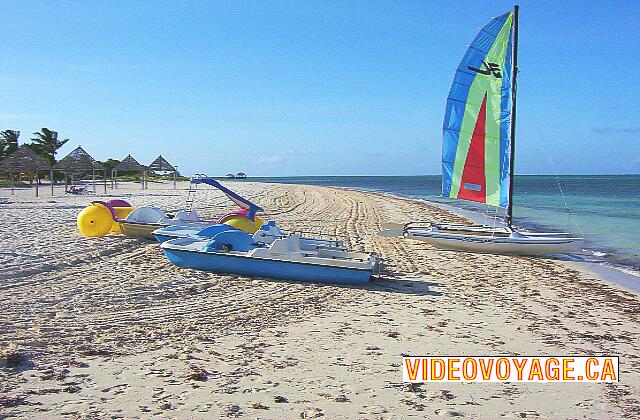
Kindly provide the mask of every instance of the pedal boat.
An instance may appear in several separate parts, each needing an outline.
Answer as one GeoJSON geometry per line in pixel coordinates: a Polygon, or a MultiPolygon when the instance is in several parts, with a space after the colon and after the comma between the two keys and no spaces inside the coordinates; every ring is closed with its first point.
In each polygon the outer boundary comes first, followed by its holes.
{"type": "Polygon", "coordinates": [[[188,211],[184,210],[179,211],[172,215],[164,213],[160,208],[153,206],[133,207],[121,200],[111,200],[107,202],[94,201],[77,216],[77,225],[80,232],[85,236],[101,237],[109,233],[122,234],[134,237],[150,239],[154,239],[152,232],[159,228],[174,225],[190,226],[197,229],[201,229],[213,223],[209,221],[201,220],[195,210],[188,211]]]}
{"type": "Polygon", "coordinates": [[[315,241],[311,238],[305,239],[296,234],[284,235],[272,221],[251,235],[236,229],[222,231],[211,238],[207,238],[195,236],[169,240],[162,243],[161,248],[169,261],[180,267],[220,273],[235,274],[252,277],[261,277],[299,281],[352,285],[368,283],[378,265],[378,260],[375,254],[348,251],[342,247],[328,246],[323,240],[315,241]]]}
{"type": "MultiPolygon", "coordinates": [[[[238,229],[225,223],[224,219],[217,224],[211,225],[204,228],[195,224],[189,225],[176,225],[163,227],[152,232],[158,242],[163,243],[169,240],[192,237],[198,237],[204,239],[209,239],[214,237],[221,232],[228,231],[239,230],[238,229]]],[[[300,236],[300,240],[304,247],[328,248],[337,249],[345,251],[347,250],[343,242],[335,239],[313,238],[300,236]]],[[[266,230],[272,227],[276,227],[275,222],[271,221],[262,226],[259,235],[266,236],[266,230]]]]}
{"type": "Polygon", "coordinates": [[[188,212],[183,210],[172,217],[168,217],[162,210],[157,207],[152,206],[138,207],[124,219],[119,219],[114,215],[114,220],[119,223],[123,233],[127,236],[149,239],[154,239],[153,231],[163,227],[174,226],[180,226],[200,229],[211,225],[211,221],[202,221],[194,210],[188,212]]]}
{"type": "Polygon", "coordinates": [[[262,208],[247,200],[222,185],[212,178],[204,176],[195,176],[191,181],[187,201],[188,207],[173,214],[167,214],[157,207],[152,206],[133,207],[124,200],[94,201],[77,216],[77,225],[80,232],[85,236],[103,236],[109,233],[124,234],[128,236],[150,239],[155,239],[153,232],[161,228],[173,227],[178,232],[198,232],[205,228],[218,223],[223,223],[253,234],[264,222],[256,215],[262,208]],[[211,185],[221,191],[240,208],[236,211],[226,214],[217,220],[202,220],[192,206],[195,187],[199,184],[211,185]]]}

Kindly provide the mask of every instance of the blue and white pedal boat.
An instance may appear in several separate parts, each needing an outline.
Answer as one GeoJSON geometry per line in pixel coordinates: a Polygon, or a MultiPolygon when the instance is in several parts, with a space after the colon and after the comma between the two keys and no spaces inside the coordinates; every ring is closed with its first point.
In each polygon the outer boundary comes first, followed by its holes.
{"type": "Polygon", "coordinates": [[[225,224],[211,224],[207,226],[191,226],[185,225],[167,226],[162,228],[156,229],[153,233],[158,242],[163,243],[169,240],[192,237],[211,238],[224,231],[237,230],[236,228],[225,224]]]}
{"type": "Polygon", "coordinates": [[[323,246],[324,240],[315,243],[311,237],[306,240],[295,234],[283,235],[271,221],[264,228],[251,235],[239,230],[225,230],[210,238],[195,236],[169,240],[162,243],[161,247],[168,260],[180,267],[222,273],[236,274],[253,277],[262,277],[300,281],[339,284],[364,284],[369,282],[378,264],[378,258],[373,254],[346,251],[345,247],[323,246]]]}
{"type": "MultiPolygon", "coordinates": [[[[156,239],[161,243],[163,243],[169,240],[193,237],[198,237],[203,239],[215,237],[218,234],[227,231],[239,230],[226,224],[215,224],[204,227],[192,225],[194,226],[183,225],[169,226],[158,229],[153,232],[156,239]]],[[[301,245],[307,249],[314,249],[326,248],[337,249],[345,251],[347,250],[343,242],[339,240],[319,238],[311,238],[304,236],[300,236],[301,245]]],[[[257,234],[266,236],[268,229],[275,227],[275,223],[271,220],[259,230],[257,234]]]]}

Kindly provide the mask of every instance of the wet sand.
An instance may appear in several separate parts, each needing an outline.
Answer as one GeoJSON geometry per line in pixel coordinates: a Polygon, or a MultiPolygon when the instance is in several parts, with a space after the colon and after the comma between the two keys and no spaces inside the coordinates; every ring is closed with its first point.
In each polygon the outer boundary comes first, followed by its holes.
{"type": "MultiPolygon", "coordinates": [[[[220,275],[176,268],[166,261],[157,244],[119,236],[84,238],[75,230],[75,215],[92,200],[105,196],[49,196],[45,187],[37,200],[32,191],[0,192],[10,203],[0,204],[0,352],[20,356],[0,363],[0,415],[24,417],[98,416],[204,418],[231,416],[258,418],[323,418],[456,417],[540,417],[637,418],[640,414],[640,297],[558,260],[439,251],[422,243],[375,236],[382,222],[411,220],[464,221],[461,217],[430,205],[376,194],[323,187],[242,182],[228,185],[266,208],[269,216],[287,230],[299,229],[342,236],[353,249],[377,252],[384,260],[385,274],[366,287],[342,287],[220,275]],[[402,355],[621,355],[621,378],[618,384],[431,383],[413,387],[401,382],[402,355]]],[[[110,196],[128,199],[133,205],[156,205],[170,210],[185,206],[186,184],[174,191],[169,184],[150,184],[151,189],[141,192],[138,185],[124,184],[110,196]]],[[[195,203],[202,216],[214,218],[229,208],[218,191],[201,188],[195,203]]]]}

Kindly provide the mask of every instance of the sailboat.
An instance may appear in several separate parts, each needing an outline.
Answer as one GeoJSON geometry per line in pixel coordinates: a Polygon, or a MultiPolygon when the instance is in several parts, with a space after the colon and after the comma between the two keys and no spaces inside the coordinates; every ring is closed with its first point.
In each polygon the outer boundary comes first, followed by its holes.
{"type": "Polygon", "coordinates": [[[518,5],[511,11],[492,19],[479,33],[467,50],[457,69],[447,100],[443,131],[442,170],[442,195],[446,197],[477,202],[498,208],[506,208],[506,226],[480,226],[412,222],[404,224],[388,223],[382,225],[380,236],[390,237],[399,236],[426,242],[439,248],[480,252],[527,255],[541,255],[576,252],[582,240],[567,233],[540,233],[516,230],[513,224],[513,198],[516,122],[516,81],[518,70],[518,5]]]}

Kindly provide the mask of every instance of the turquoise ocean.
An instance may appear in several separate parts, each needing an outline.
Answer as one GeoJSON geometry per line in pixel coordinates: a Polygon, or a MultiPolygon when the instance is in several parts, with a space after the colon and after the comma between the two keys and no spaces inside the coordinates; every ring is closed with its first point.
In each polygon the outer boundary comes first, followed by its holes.
{"type": "MultiPolygon", "coordinates": [[[[640,175],[606,175],[598,176],[576,175],[552,176],[527,175],[516,176],[514,195],[514,214],[515,224],[523,228],[559,231],[568,231],[585,238],[585,256],[589,261],[604,262],[620,267],[633,270],[636,274],[640,272],[640,175]]],[[[431,201],[477,212],[483,215],[494,214],[495,209],[469,202],[441,197],[441,176],[312,176],[299,177],[248,178],[248,181],[272,182],[342,187],[384,193],[407,198],[431,201]]]]}

